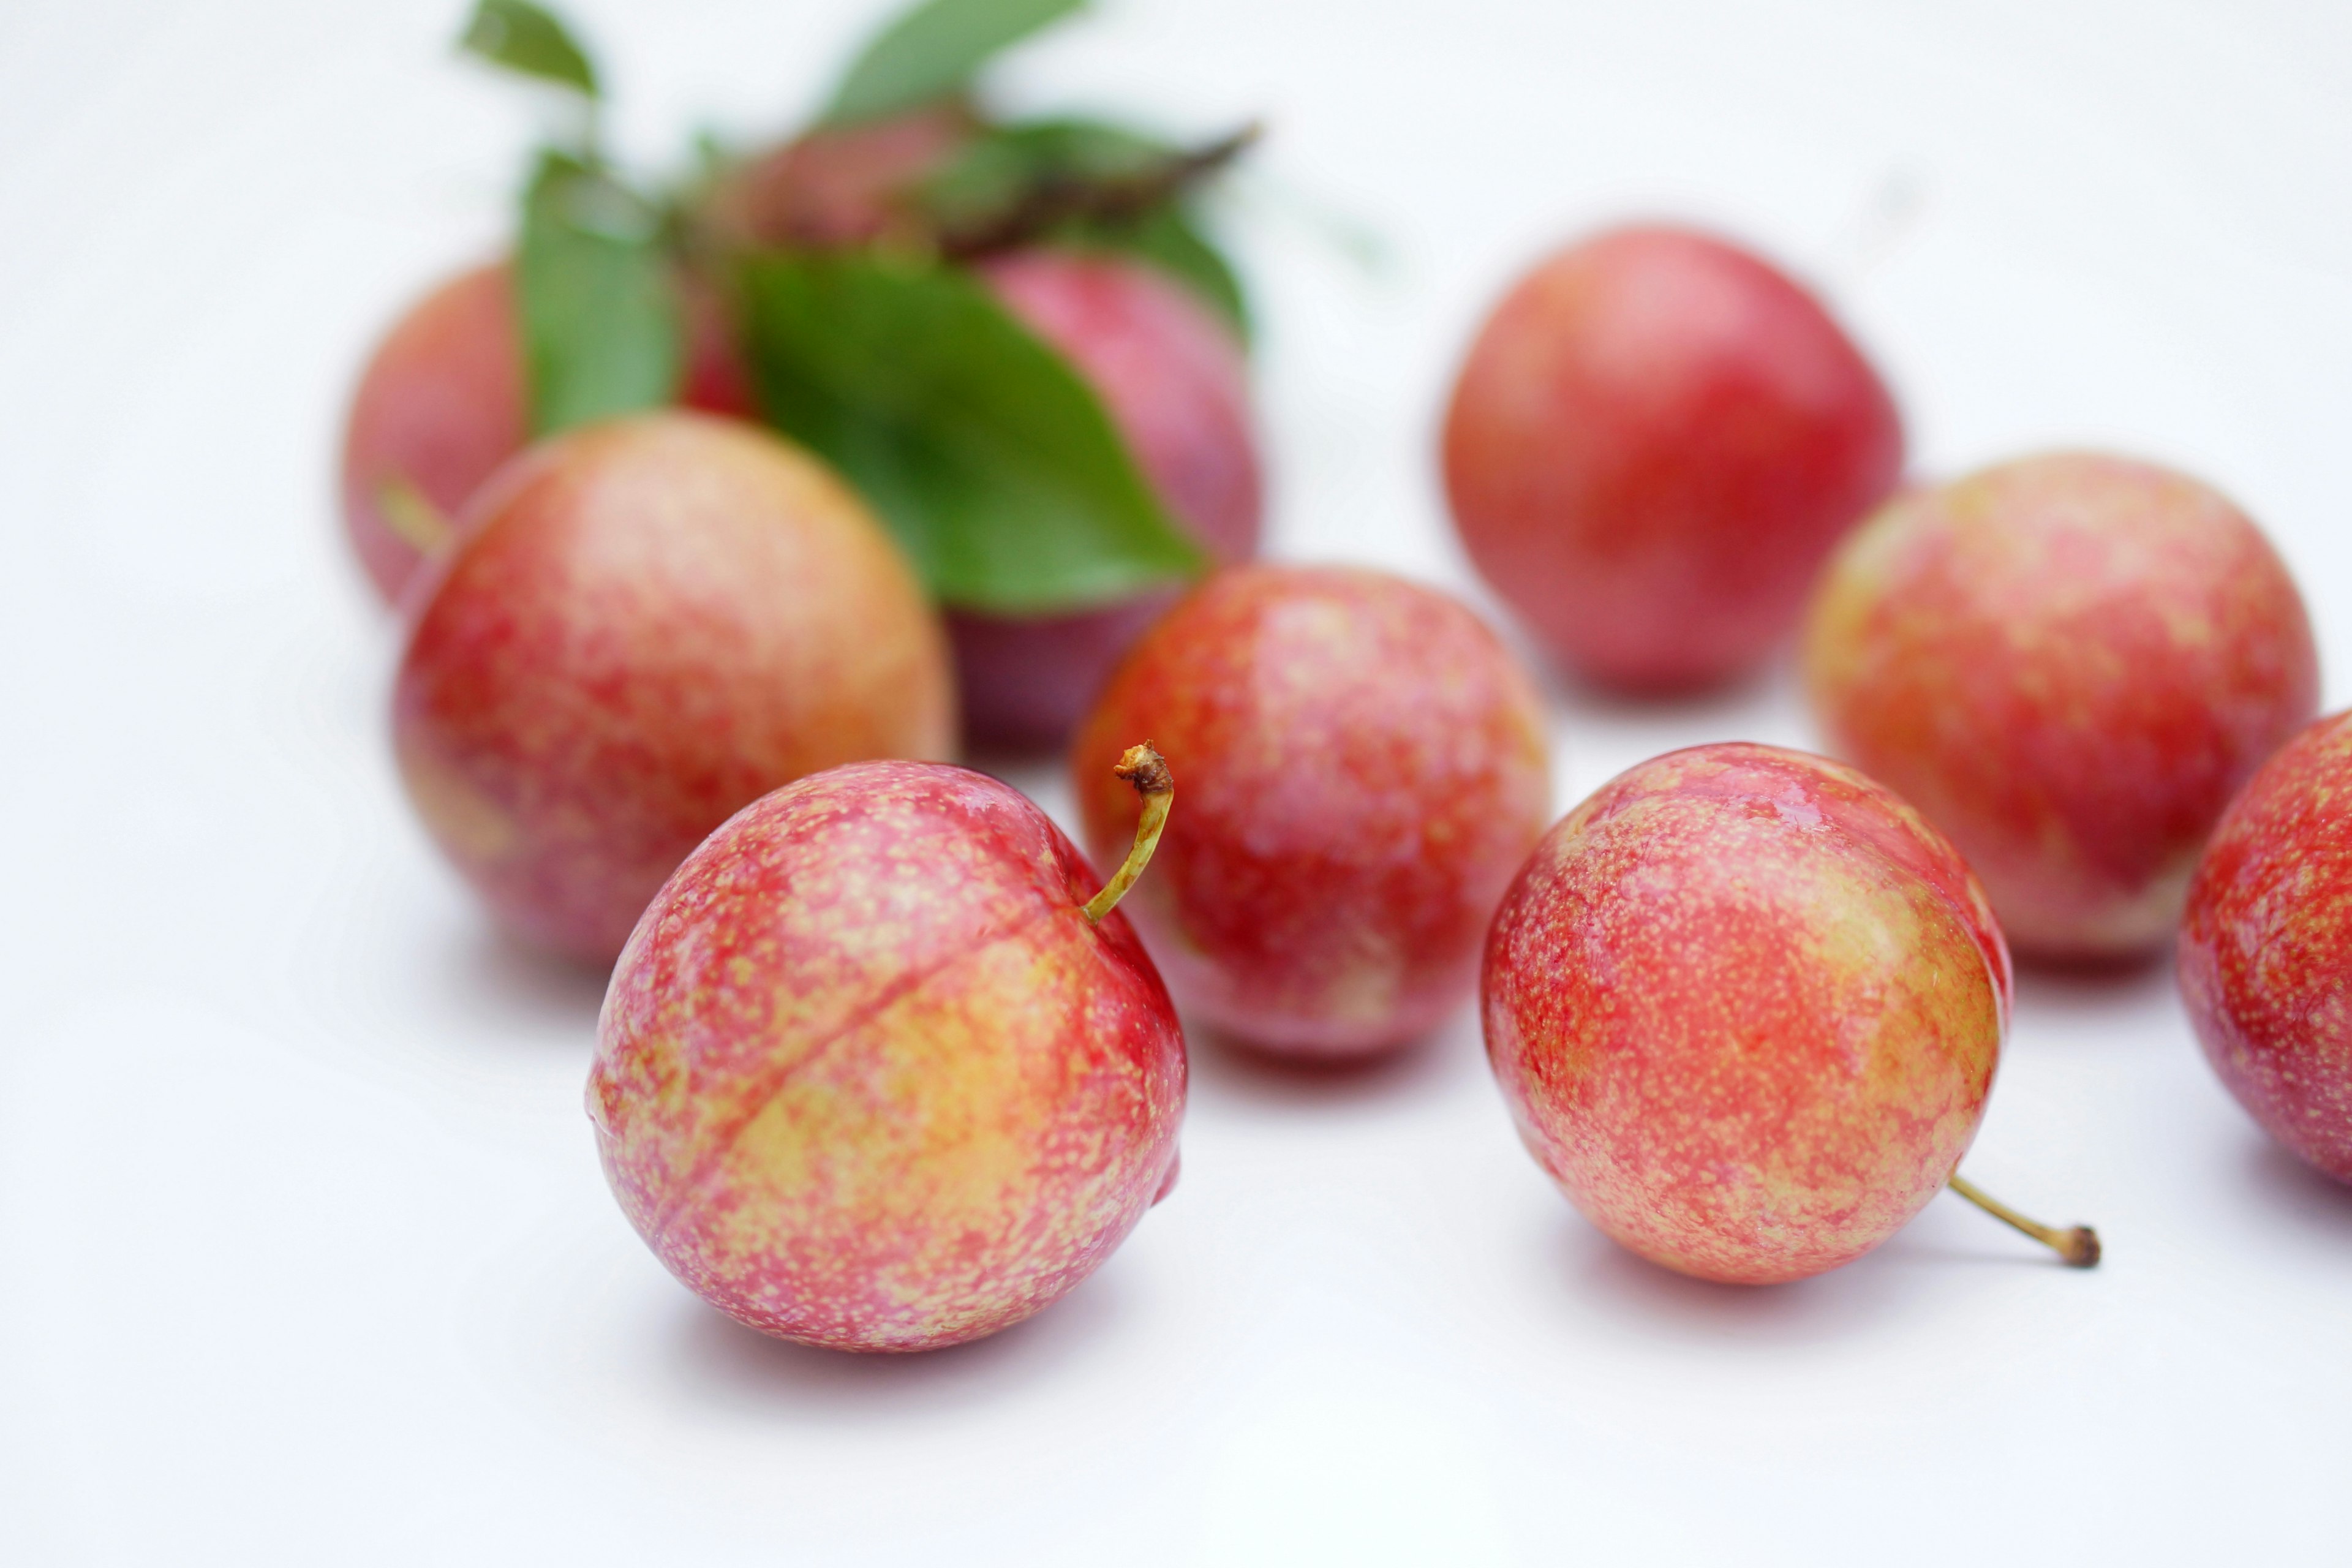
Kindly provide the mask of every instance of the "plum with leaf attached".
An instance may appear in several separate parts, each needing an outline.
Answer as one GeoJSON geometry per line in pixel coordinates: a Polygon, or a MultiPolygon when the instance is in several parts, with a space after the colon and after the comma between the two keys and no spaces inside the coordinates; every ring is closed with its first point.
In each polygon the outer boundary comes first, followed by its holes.
{"type": "Polygon", "coordinates": [[[990,748],[1028,749],[1058,743],[1076,721],[1118,655],[1176,595],[1150,583],[1186,569],[1188,548],[1221,563],[1256,552],[1263,496],[1237,287],[1170,211],[1129,232],[1101,213],[1168,201],[1162,191],[1229,156],[1238,144],[1174,156],[1106,126],[1060,121],[992,130],[961,110],[926,108],[869,123],[821,127],[722,183],[712,203],[725,238],[763,258],[751,271],[753,359],[768,366],[779,422],[836,453],[878,498],[899,496],[902,535],[929,543],[933,579],[948,603],[968,741],[990,748]],[[935,248],[962,264],[913,276],[889,255],[898,244],[935,248]],[[1107,521],[1143,559],[1123,563],[1097,534],[1107,521]],[[1026,548],[973,560],[969,548],[994,533],[1026,548]],[[1105,463],[1115,445],[1133,463],[1142,491],[1105,463]],[[1016,420],[1015,395],[1049,405],[1046,417],[1016,420]],[[1179,526],[1177,539],[1139,523],[1154,506],[1179,526]],[[909,396],[925,407],[912,423],[895,416],[909,396]],[[909,342],[908,322],[938,328],[909,342]],[[895,371],[884,397],[877,366],[895,371]]]}
{"type": "MultiPolygon", "coordinates": [[[[749,349],[771,418],[841,463],[898,528],[950,611],[969,740],[1023,749],[1059,742],[1117,658],[1191,572],[1255,552],[1263,489],[1249,401],[1243,300],[1230,269],[1196,228],[1192,193],[1248,143],[1248,131],[1188,152],[1097,121],[991,121],[971,100],[967,79],[985,54],[946,51],[926,30],[958,14],[1043,22],[1040,9],[946,0],[911,12],[856,65],[816,127],[716,181],[705,243],[751,258],[734,273],[749,349]]],[[[999,47],[1017,31],[964,33],[999,47]]]]}
{"type": "MultiPolygon", "coordinates": [[[[1192,295],[1151,267],[1115,256],[1037,247],[1005,255],[982,268],[989,286],[1024,324],[1063,354],[1087,378],[1161,502],[1213,562],[1237,563],[1255,553],[1261,524],[1261,475],[1251,420],[1246,361],[1231,328],[1192,295]]],[[[1178,595],[1174,587],[1145,591],[1105,608],[1027,616],[960,608],[949,616],[968,739],[978,744],[1023,748],[1057,744],[1086,710],[1120,654],[1178,595]]]]}
{"type": "Polygon", "coordinates": [[[436,544],[474,486],[530,436],[673,403],[764,417],[844,471],[890,526],[951,618],[970,734],[986,745],[1032,746],[1059,740],[1121,648],[1189,575],[1255,551],[1262,498],[1238,284],[1195,220],[1196,193],[1248,142],[1249,132],[1188,151],[1099,121],[992,119],[972,93],[972,78],[993,53],[1076,7],[993,0],[929,0],[877,36],[811,127],[775,149],[716,163],[669,194],[637,189],[604,158],[595,135],[596,73],[553,17],[521,0],[482,0],[467,41],[478,54],[572,91],[587,106],[581,126],[541,154],[526,194],[514,266],[462,279],[395,329],[362,387],[347,445],[345,501],[354,544],[389,596],[436,544]]]}

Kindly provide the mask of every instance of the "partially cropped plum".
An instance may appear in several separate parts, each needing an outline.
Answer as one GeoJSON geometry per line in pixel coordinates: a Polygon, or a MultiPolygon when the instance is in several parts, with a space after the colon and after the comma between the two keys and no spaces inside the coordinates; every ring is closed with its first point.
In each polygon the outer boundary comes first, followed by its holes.
{"type": "MultiPolygon", "coordinates": [[[[1015,316],[1066,356],[1098,394],[1145,477],[1178,522],[1219,563],[1236,562],[1255,554],[1260,531],[1261,482],[1244,353],[1231,329],[1192,295],[1149,267],[1116,258],[1040,247],[987,263],[982,274],[1015,316]]],[[[1064,742],[1122,651],[1177,595],[1168,589],[1103,609],[1045,617],[1013,618],[955,611],[949,617],[963,700],[967,738],[976,745],[1013,749],[1049,747],[1064,742]]]]}
{"type": "Polygon", "coordinates": [[[915,222],[907,202],[927,176],[935,173],[976,133],[977,122],[964,105],[948,103],[845,126],[820,126],[745,162],[720,180],[703,205],[701,218],[720,244],[826,248],[872,244],[915,222]]]}
{"type": "Polygon", "coordinates": [[[1730,1283],[1765,1283],[1810,1277],[1853,1259],[1893,1235],[1948,1183],[2083,1265],[2098,1255],[2088,1231],[2053,1232],[1991,1205],[1954,1177],[1983,1113],[2009,1019],[2012,977],[2002,939],[1983,893],[1951,844],[1891,792],[1850,769],[1797,752],[1734,742],[1668,753],[1612,779],[1550,830],[1503,899],[1486,943],[1482,999],[1488,1054],[1525,1143],[1570,1198],[1603,1232],[1644,1258],[1685,1273],[1730,1283]]]}
{"type": "Polygon", "coordinates": [[[1824,576],[1806,634],[1805,666],[1813,707],[1835,750],[1897,790],[1952,837],[1982,879],[2020,955],[2064,962],[2121,962],[2155,952],[2174,930],[2199,852],[2228,802],[2267,756],[2315,714],[2318,673],[2311,632],[2296,586],[2263,536],[2236,507],[2199,481],[2144,462],[2071,452],[2018,460],[1899,499],[1849,542],[1824,576]]]}
{"type": "MultiPolygon", "coordinates": [[[[529,438],[528,395],[510,270],[503,262],[466,270],[437,287],[404,312],[375,349],[362,376],[347,420],[340,482],[347,538],[385,601],[398,602],[425,560],[446,546],[449,524],[488,476],[524,447],[529,438]]],[[[678,401],[685,406],[748,418],[754,413],[749,382],[707,295],[688,294],[689,354],[678,401]]]]}
{"type": "Polygon", "coordinates": [[[907,562],[861,501],[811,457],[756,427],[701,415],[666,412],[588,426],[535,447],[485,486],[415,611],[394,694],[394,742],[407,792],[436,840],[503,923],[534,944],[592,962],[611,962],[653,894],[695,846],[736,810],[791,780],[853,760],[949,755],[953,737],[952,686],[942,634],[907,562]]]}
{"type": "Polygon", "coordinates": [[[437,519],[453,516],[488,475],[527,444],[524,372],[516,337],[509,273],[502,265],[463,272],[436,288],[405,312],[379,344],[363,374],[348,417],[341,475],[342,512],[348,538],[381,595],[396,601],[436,540],[437,519]],[[409,489],[425,502],[426,513],[415,513],[409,489]]]}
{"type": "Polygon", "coordinates": [[[2224,1084],[2268,1133],[2306,1163],[2338,1182],[2352,1183],[2352,714],[2338,714],[2305,731],[2263,766],[2221,817],[2191,883],[2179,945],[2179,984],[2205,1053],[2224,1084]]]}
{"type": "Polygon", "coordinates": [[[1231,1035],[1271,1052],[1303,1058],[1353,1058],[1398,1047],[1424,1034],[1471,994],[1482,934],[1499,894],[1541,832],[1549,811],[1544,716],[1533,685],[1487,626],[1451,597],[1384,574],[1355,568],[1234,567],[1212,576],[1154,625],[1118,669],[1074,743],[1071,775],[1090,845],[1104,854],[1135,828],[1137,805],[1106,781],[1124,736],[1149,735],[1186,783],[1187,802],[1131,911],[1180,1002],[1231,1035]]]}
{"type": "MultiPolygon", "coordinates": [[[[689,857],[646,911],[615,969],[586,1097],[605,1170],[627,1215],[666,1265],[711,1304],[756,1330],[812,1344],[856,1351],[911,1351],[950,1345],[993,1332],[1052,1303],[1100,1265],[1173,1180],[1187,1077],[1183,1038],[1166,989],[1124,919],[1110,908],[1150,851],[1148,833],[1108,889],[1036,806],[1007,785],[960,767],[878,762],[821,773],[765,797],[730,820],[689,857]]],[[[1165,821],[1168,772],[1138,748],[1122,765],[1165,821]]]]}
{"type": "Polygon", "coordinates": [[[1552,256],[1520,281],[1486,321],[1461,372],[1443,430],[1444,476],[1459,534],[1485,578],[1555,655],[1588,680],[1635,692],[1672,691],[1719,683],[1753,668],[1792,631],[1819,564],[1839,538],[1892,490],[1901,473],[1904,440],[1895,405],[1870,364],[1811,294],[1756,256],[1708,236],[1669,227],[1630,227],[1604,234],[1552,256]]]}

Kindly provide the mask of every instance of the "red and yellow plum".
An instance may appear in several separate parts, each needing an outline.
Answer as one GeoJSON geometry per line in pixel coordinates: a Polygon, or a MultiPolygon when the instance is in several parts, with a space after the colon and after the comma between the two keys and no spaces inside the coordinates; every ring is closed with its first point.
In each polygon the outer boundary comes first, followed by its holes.
{"type": "Polygon", "coordinates": [[[428,829],[502,922],[534,944],[594,963],[612,961],[652,895],[695,846],[737,809],[802,775],[867,757],[944,757],[952,745],[952,686],[943,637],[908,563],[860,500],[813,458],[761,429],[708,416],[671,411],[584,427],[535,447],[484,486],[415,611],[394,694],[394,742],[404,781],[428,829]]]}
{"type": "Polygon", "coordinates": [[[874,762],[821,773],[767,796],[737,816],[691,855],[646,912],[615,968],[587,1096],[606,1173],[628,1217],[666,1265],[707,1300],[755,1330],[812,1344],[861,1352],[943,1347],[993,1332],[1049,1305],[1100,1265],[1173,1178],[1187,1074],[1177,1016],[1152,963],[1118,911],[1090,919],[1093,871],[1046,816],[1011,787],[961,767],[874,762]]]}
{"type": "Polygon", "coordinates": [[[1834,750],[1895,788],[1951,837],[1983,881],[2020,955],[2064,962],[2129,960],[2155,952],[2175,927],[2200,849],[2233,794],[2316,710],[2317,665],[2310,627],[2294,584],[2263,536],[2236,507],[2200,482],[2152,465],[2107,456],[2067,452],[2017,460],[1898,499],[1845,544],[1822,579],[1806,634],[1805,669],[1813,706],[1834,750]]]}
{"type": "Polygon", "coordinates": [[[1073,782],[1089,844],[1104,854],[1135,828],[1137,803],[1108,783],[1107,768],[1127,737],[1149,735],[1185,782],[1186,807],[1169,826],[1153,875],[1129,907],[1180,1002],[1227,1033],[1270,1052],[1303,1058],[1361,1057],[1423,1036],[1474,989],[1480,940],[1496,901],[1549,816],[1544,715],[1531,682],[1485,624],[1449,596],[1377,571],[1252,565],[1214,574],[1152,627],[1118,668],[1073,745],[1073,782]]]}
{"type": "Polygon", "coordinates": [[[1489,1058],[1527,1146],[1575,1205],[1604,1233],[1646,1258],[1697,1277],[1739,1284],[1790,1280],[1838,1268],[1891,1237],[1950,1179],[1984,1112],[2009,1017],[2012,978],[2001,935],[1981,889],[1951,844],[1888,789],[1833,762],[1776,748],[1733,742],[1668,753],[1607,783],[1548,833],[1503,900],[1487,939],[1481,998],[1489,1058]]]}

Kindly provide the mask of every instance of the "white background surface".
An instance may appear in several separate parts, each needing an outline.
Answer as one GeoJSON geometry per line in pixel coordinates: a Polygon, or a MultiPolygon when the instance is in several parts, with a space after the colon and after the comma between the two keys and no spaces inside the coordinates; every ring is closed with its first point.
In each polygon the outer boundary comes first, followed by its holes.
{"type": "MultiPolygon", "coordinates": [[[[11,1563],[1540,1563],[2341,1561],[2352,1424],[2352,1199],[2270,1151],[2203,1068],[2162,969],[2109,980],[2026,978],[2011,1052],[1969,1170],[2025,1207],[2101,1225],[2110,1263],[2075,1275],[1948,1198],[1866,1260],[1805,1285],[1752,1292],[1689,1283],[1622,1256],[1582,1224],[1515,1144],[1465,1012],[1419,1056],[1337,1081],[1276,1075],[1198,1042],[1182,1186],[1071,1300],[992,1342],[919,1359],[856,1360],[765,1342],[702,1309],[640,1247],[604,1190],[579,1101],[601,982],[522,954],[488,931],[397,796],[383,713],[395,637],[341,550],[329,489],[341,406],[362,350],[403,298],[497,241],[533,112],[516,92],[447,57],[457,4],[8,0],[0,10],[0,1558],[11,1563]]],[[[2352,12],[2331,3],[1974,5],[1128,0],[1024,55],[1001,79],[1019,105],[1136,107],[1192,132],[1264,111],[1273,131],[1236,227],[1258,291],[1277,554],[1383,562],[1475,593],[1435,500],[1434,410],[1480,310],[1545,244],[1624,213],[1686,214],[1730,226],[1822,282],[1898,385],[1921,471],[1939,474],[2051,442],[2093,440],[2168,458],[2231,489],[2291,558],[2320,623],[2333,705],[2351,668],[2352,12]],[[1325,206],[1385,237],[1389,265],[1357,270],[1300,216],[1325,206]]],[[[750,133],[803,110],[877,8],[807,0],[581,0],[635,152],[662,158],[699,117],[750,133]]],[[[1705,705],[1641,710],[1558,693],[1559,803],[1670,744],[1811,738],[1780,676],[1705,705]]]]}

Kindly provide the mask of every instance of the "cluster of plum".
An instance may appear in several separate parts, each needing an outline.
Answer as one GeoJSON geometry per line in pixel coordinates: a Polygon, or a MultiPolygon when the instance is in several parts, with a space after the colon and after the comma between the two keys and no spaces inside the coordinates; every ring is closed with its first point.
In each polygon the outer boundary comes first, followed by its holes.
{"type": "MultiPolygon", "coordinates": [[[[2037,456],[1940,486],[1904,488],[1901,421],[1877,374],[1813,298],[1763,260],[1670,226],[1612,231],[1545,260],[1494,310],[1467,355],[1442,433],[1449,502],[1472,560],[1542,647],[1584,680],[1639,695],[1701,689],[1752,671],[1800,630],[1807,689],[1840,761],[1743,742],[1671,752],[1623,773],[1551,826],[1545,710],[1528,672],[1472,610],[1436,590],[1362,568],[1252,563],[1261,505],[1240,299],[1187,204],[1246,137],[1185,152],[1105,126],[991,121],[971,85],[979,62],[1076,0],[929,0],[877,38],[814,127],[649,202],[585,145],[541,155],[514,260],[457,278],[397,323],[365,372],[349,425],[344,514],[357,552],[407,626],[393,706],[398,766],[419,816],[499,921],[533,944],[613,968],[587,1098],[607,1176],[630,1220],[675,1274],[739,1321],[814,1345],[901,1351],[969,1341],[1029,1316],[1087,1276],[1175,1181],[1187,1063],[1179,1012],[1259,1051],[1311,1061],[1370,1058],[1420,1039],[1477,990],[1490,1060],[1529,1150],[1599,1227],[1658,1263],[1711,1279],[1764,1283],[1817,1274],[1877,1246],[1948,1184],[2085,1265],[2097,1238],[2016,1216],[1955,1173],[1984,1111],[2011,1009],[2011,959],[2127,963],[2179,934],[2183,994],[2221,1076],[2276,1137],[2339,1180],[2352,1169],[2352,721],[2315,725],[2316,656],[2295,586],[2252,522],[2195,479],[2116,457],[2037,456]],[[960,739],[993,751],[1065,747],[1093,863],[1014,788],[947,761],[960,739]]],[[[485,0],[468,39],[480,53],[594,99],[593,70],[551,16],[516,0],[485,0]]]]}

